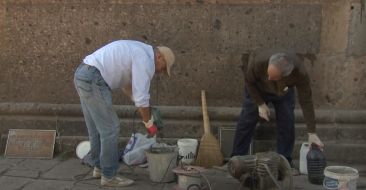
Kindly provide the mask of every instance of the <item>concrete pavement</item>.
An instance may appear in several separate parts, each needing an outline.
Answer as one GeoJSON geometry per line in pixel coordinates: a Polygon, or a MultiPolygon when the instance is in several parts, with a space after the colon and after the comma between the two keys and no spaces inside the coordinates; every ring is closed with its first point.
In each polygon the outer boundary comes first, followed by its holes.
{"type": "MultiPolygon", "coordinates": [[[[91,178],[91,168],[81,164],[80,160],[73,158],[57,157],[51,160],[33,159],[15,159],[0,157],[0,189],[3,190],[88,190],[111,189],[140,190],[168,190],[175,189],[177,183],[164,183],[162,184],[150,182],[148,171],[146,168],[135,167],[131,168],[121,164],[120,170],[120,174],[135,180],[135,184],[129,187],[121,188],[106,188],[99,185],[100,180],[91,178]]],[[[205,175],[208,179],[211,185],[212,189],[217,190],[228,189],[239,189],[239,182],[224,172],[213,169],[205,172],[205,175]]],[[[308,182],[306,176],[296,176],[294,179],[294,189],[299,190],[319,190],[324,189],[321,185],[313,185],[308,182]]],[[[363,166],[355,166],[360,172],[361,177],[358,181],[359,189],[366,189],[366,168],[364,164],[363,166]]]]}

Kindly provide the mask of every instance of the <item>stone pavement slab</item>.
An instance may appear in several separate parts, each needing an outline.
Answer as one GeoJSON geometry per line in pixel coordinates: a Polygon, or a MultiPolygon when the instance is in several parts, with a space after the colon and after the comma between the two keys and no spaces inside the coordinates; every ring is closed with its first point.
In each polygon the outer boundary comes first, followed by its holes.
{"type": "Polygon", "coordinates": [[[0,159],[0,165],[14,166],[23,161],[24,160],[26,159],[11,158],[6,158],[1,156],[0,159]]]}
{"type": "Polygon", "coordinates": [[[293,181],[294,189],[299,190],[324,190],[324,187],[321,185],[317,185],[311,184],[308,180],[307,175],[301,175],[297,176],[294,176],[293,181]]]}
{"type": "Polygon", "coordinates": [[[14,169],[20,169],[24,170],[25,169],[30,170],[34,170],[44,172],[51,169],[52,168],[56,165],[60,163],[61,161],[57,159],[25,159],[15,164],[17,165],[11,168],[14,169]]]}
{"type": "Polygon", "coordinates": [[[3,174],[6,176],[20,177],[33,178],[38,178],[40,174],[40,171],[34,170],[18,169],[11,169],[13,168],[9,169],[6,173],[3,174]]]}
{"type": "Polygon", "coordinates": [[[202,172],[202,176],[208,180],[203,180],[203,183],[207,184],[205,185],[207,186],[211,186],[212,189],[228,189],[226,190],[233,189],[240,189],[241,185],[239,181],[231,176],[229,173],[221,171],[222,170],[212,169],[204,172],[202,172]]]}
{"type": "Polygon", "coordinates": [[[19,163],[23,161],[25,159],[5,159],[4,157],[0,157],[0,174],[4,173],[7,170],[12,167],[17,165],[19,163]]]}
{"type": "MultiPolygon", "coordinates": [[[[117,190],[175,190],[176,182],[168,183],[155,183],[150,180],[148,168],[133,167],[129,167],[125,165],[121,165],[119,174],[136,181],[132,186],[121,188],[108,188],[100,186],[100,179],[91,178],[92,168],[82,165],[78,159],[72,158],[65,160],[61,160],[57,158],[51,160],[23,159],[16,159],[0,158],[0,168],[6,168],[0,175],[0,189],[3,190],[106,190],[110,189],[117,190]]],[[[240,189],[240,182],[233,178],[227,173],[216,169],[212,169],[202,174],[207,178],[213,190],[223,190],[240,189]]],[[[303,175],[294,177],[294,190],[323,190],[322,185],[315,185],[308,183],[307,176],[303,175]]],[[[355,168],[359,169],[361,177],[358,181],[359,186],[358,190],[366,189],[366,175],[363,165],[355,165],[355,168]]]]}
{"type": "Polygon", "coordinates": [[[73,181],[52,180],[44,180],[40,179],[42,180],[37,180],[33,181],[25,186],[22,190],[71,190],[73,186],[73,181]]]}
{"type": "Polygon", "coordinates": [[[5,173],[5,171],[9,169],[11,166],[5,165],[0,165],[0,174],[5,173]]]}
{"type": "Polygon", "coordinates": [[[71,189],[74,190],[101,190],[114,189],[112,188],[105,188],[99,185],[91,184],[85,184],[79,183],[81,184],[77,184],[71,189]]]}
{"type": "Polygon", "coordinates": [[[32,179],[20,177],[15,177],[1,176],[0,179],[1,188],[0,189],[5,190],[18,190],[25,186],[27,184],[31,182],[32,180],[32,179]]]}
{"type": "MultiPolygon", "coordinates": [[[[173,188],[176,184],[175,182],[169,183],[158,183],[152,182],[149,178],[149,173],[148,168],[134,167],[130,167],[123,164],[124,165],[120,165],[119,174],[120,175],[134,180],[136,182],[131,186],[127,187],[123,187],[123,190],[139,190],[137,189],[146,190],[172,190],[173,188]]],[[[100,179],[95,179],[89,180],[91,176],[91,172],[84,178],[88,180],[87,180],[79,182],[73,189],[80,189],[80,186],[86,186],[84,185],[92,186],[94,190],[95,189],[106,189],[105,187],[101,187],[100,184],[100,179]]]]}
{"type": "Polygon", "coordinates": [[[91,168],[82,165],[80,161],[81,160],[73,159],[68,159],[68,160],[61,162],[51,169],[45,173],[41,175],[42,178],[49,179],[69,180],[73,180],[76,177],[80,175],[86,174],[91,171],[91,168]]]}

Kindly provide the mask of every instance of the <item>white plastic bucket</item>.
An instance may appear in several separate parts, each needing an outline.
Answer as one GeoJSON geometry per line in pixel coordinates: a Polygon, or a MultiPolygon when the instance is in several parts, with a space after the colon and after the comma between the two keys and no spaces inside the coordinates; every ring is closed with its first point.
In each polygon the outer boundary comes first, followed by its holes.
{"type": "Polygon", "coordinates": [[[355,169],[350,167],[344,166],[329,166],[325,168],[324,173],[325,176],[323,184],[324,187],[329,190],[356,190],[357,186],[357,180],[359,176],[358,170],[355,169]]]}
{"type": "Polygon", "coordinates": [[[303,142],[300,150],[300,157],[299,166],[299,170],[301,174],[306,174],[306,175],[308,174],[307,167],[307,158],[306,158],[310,148],[309,144],[307,142],[303,142]]]}
{"type": "Polygon", "coordinates": [[[182,158],[181,162],[185,164],[191,164],[195,161],[197,148],[198,142],[196,139],[179,139],[177,143],[178,144],[178,148],[179,156],[183,157],[182,158]]]}

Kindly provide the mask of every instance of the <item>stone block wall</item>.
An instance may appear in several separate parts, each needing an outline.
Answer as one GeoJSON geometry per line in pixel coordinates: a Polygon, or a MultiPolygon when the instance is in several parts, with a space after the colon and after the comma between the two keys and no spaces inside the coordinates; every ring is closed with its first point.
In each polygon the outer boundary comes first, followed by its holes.
{"type": "MultiPolygon", "coordinates": [[[[314,64],[307,63],[313,82],[314,100],[317,108],[324,107],[350,109],[366,109],[365,96],[366,69],[365,60],[365,16],[362,11],[362,1],[350,0],[222,0],[215,1],[197,0],[144,0],[140,1],[124,0],[108,0],[104,1],[92,0],[0,0],[0,102],[32,102],[66,104],[78,104],[78,98],[73,86],[73,72],[84,57],[103,45],[117,39],[136,39],[155,45],[163,44],[171,47],[176,52],[177,60],[173,78],[156,77],[151,86],[152,104],[175,106],[198,106],[200,102],[200,89],[206,89],[209,106],[242,106],[243,76],[239,68],[241,64],[240,59],[243,53],[270,48],[288,48],[299,52],[316,54],[318,58],[314,64]]],[[[114,104],[132,104],[129,100],[118,91],[114,95],[114,104]]]]}

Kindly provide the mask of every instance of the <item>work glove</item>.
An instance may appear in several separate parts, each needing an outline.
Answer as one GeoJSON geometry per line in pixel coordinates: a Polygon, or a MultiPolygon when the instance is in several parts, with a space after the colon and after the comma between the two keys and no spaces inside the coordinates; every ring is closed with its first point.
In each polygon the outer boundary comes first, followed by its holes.
{"type": "Polygon", "coordinates": [[[269,110],[268,106],[264,103],[258,106],[259,116],[264,119],[268,121],[269,121],[270,110],[269,110]]]}
{"type": "Polygon", "coordinates": [[[157,132],[157,127],[154,123],[154,117],[150,117],[152,118],[147,122],[144,122],[143,120],[143,122],[145,126],[145,127],[147,130],[149,136],[155,136],[155,135],[157,132]]]}
{"type": "Polygon", "coordinates": [[[314,143],[314,144],[318,145],[320,149],[323,149],[324,145],[320,139],[318,137],[316,133],[308,133],[308,141],[310,145],[314,143]]]}

